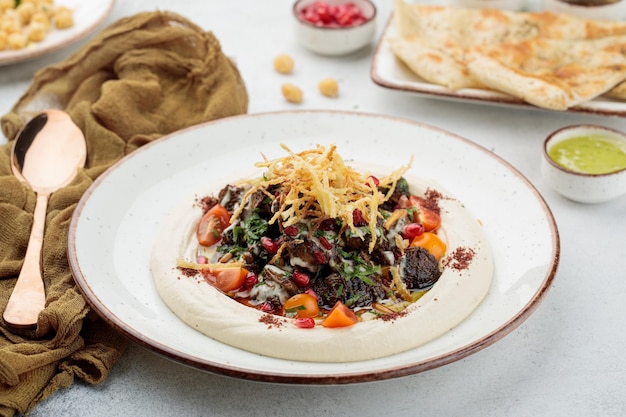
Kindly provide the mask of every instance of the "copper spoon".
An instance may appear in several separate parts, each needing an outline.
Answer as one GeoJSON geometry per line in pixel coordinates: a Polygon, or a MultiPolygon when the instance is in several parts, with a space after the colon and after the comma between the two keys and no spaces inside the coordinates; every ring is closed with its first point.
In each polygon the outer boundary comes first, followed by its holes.
{"type": "Polygon", "coordinates": [[[69,184],[76,174],[79,168],[84,166],[86,158],[86,145],[84,135],[74,123],[67,113],[59,110],[49,110],[36,116],[23,127],[13,144],[11,163],[13,173],[19,180],[28,184],[37,195],[32,228],[22,268],[3,315],[4,320],[8,325],[21,328],[28,328],[36,326],[39,313],[45,308],[45,291],[41,267],[41,252],[43,241],[48,200],[53,192],[69,184]]]}

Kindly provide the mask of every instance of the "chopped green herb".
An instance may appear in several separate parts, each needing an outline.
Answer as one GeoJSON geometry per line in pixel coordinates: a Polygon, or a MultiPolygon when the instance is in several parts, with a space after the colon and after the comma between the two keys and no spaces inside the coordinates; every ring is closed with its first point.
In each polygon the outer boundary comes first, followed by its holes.
{"type": "Polygon", "coordinates": [[[368,285],[376,285],[374,281],[369,277],[372,275],[377,275],[381,273],[382,269],[380,265],[370,265],[366,263],[364,259],[360,257],[357,253],[352,253],[342,250],[338,250],[339,253],[345,260],[353,262],[346,262],[338,269],[342,276],[347,280],[355,278],[359,279],[368,285]]]}
{"type": "Polygon", "coordinates": [[[291,308],[285,309],[285,315],[290,318],[293,317],[297,316],[298,312],[298,311],[305,310],[306,310],[306,307],[302,305],[298,305],[291,308]]]}
{"type": "Polygon", "coordinates": [[[298,311],[302,310],[306,310],[306,307],[302,305],[299,305],[285,310],[286,312],[295,313],[298,311]]]}
{"type": "Polygon", "coordinates": [[[361,297],[362,296],[357,294],[345,301],[345,305],[348,307],[349,307],[356,303],[361,297]]]}
{"type": "Polygon", "coordinates": [[[396,182],[396,187],[403,195],[408,196],[410,195],[409,186],[409,185],[407,181],[404,177],[402,177],[396,182]]]}
{"type": "Polygon", "coordinates": [[[261,239],[267,232],[269,226],[268,222],[261,217],[258,212],[255,212],[245,223],[243,228],[246,232],[246,240],[250,243],[255,243],[261,239]]]}

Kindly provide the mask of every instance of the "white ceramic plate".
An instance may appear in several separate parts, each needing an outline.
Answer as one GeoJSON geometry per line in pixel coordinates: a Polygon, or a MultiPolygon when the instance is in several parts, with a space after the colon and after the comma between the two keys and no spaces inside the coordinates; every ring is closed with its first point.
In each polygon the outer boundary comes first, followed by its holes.
{"type": "Polygon", "coordinates": [[[112,10],[116,0],[56,0],[54,4],[60,6],[64,6],[73,10],[74,22],[74,26],[70,28],[61,30],[57,29],[52,29],[47,35],[43,41],[31,44],[24,49],[16,50],[0,50],[0,65],[6,65],[31,59],[53,52],[80,40],[88,35],[96,29],[106,18],[112,10]]]}
{"type": "MultiPolygon", "coordinates": [[[[464,102],[542,110],[547,111],[556,111],[539,108],[507,94],[493,91],[471,88],[452,90],[440,85],[430,83],[424,80],[411,71],[405,64],[396,57],[386,39],[396,35],[396,30],[392,16],[387,23],[376,49],[371,66],[371,78],[377,85],[397,91],[415,94],[424,97],[464,102]]],[[[586,103],[570,108],[567,112],[595,114],[605,116],[617,116],[626,117],[626,101],[620,101],[602,96],[586,103]]]]}
{"type": "Polygon", "coordinates": [[[494,154],[465,139],[429,126],[391,117],[345,112],[303,111],[259,114],[228,118],[187,129],[145,146],[126,157],[98,178],[79,202],[70,226],[69,249],[70,264],[76,280],[90,304],[105,320],[138,343],[167,357],[198,368],[227,375],[261,381],[312,384],[332,384],[378,380],[416,373],[458,360],[495,342],[513,330],[535,310],[549,288],[558,266],[559,238],[552,214],[537,190],[517,171],[494,154]],[[237,179],[265,154],[269,159],[284,155],[279,143],[286,143],[293,151],[308,149],[316,144],[336,144],[342,158],[393,169],[406,164],[411,153],[417,157],[410,174],[437,179],[442,187],[459,199],[483,224],[495,257],[495,277],[489,293],[483,302],[464,322],[446,334],[418,348],[399,354],[375,360],[347,363],[294,362],[265,357],[222,344],[190,328],[169,310],[157,294],[150,271],[149,257],[156,233],[171,211],[185,199],[237,179]],[[213,161],[225,159],[232,161],[230,170],[215,172],[213,161]]]}

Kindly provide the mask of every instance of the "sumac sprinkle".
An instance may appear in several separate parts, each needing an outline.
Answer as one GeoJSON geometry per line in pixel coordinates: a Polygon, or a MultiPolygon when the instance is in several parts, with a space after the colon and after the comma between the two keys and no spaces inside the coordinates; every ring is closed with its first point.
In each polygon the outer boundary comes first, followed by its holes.
{"type": "Polygon", "coordinates": [[[396,312],[388,314],[381,315],[380,318],[381,319],[384,321],[392,321],[400,317],[402,317],[406,315],[407,314],[406,311],[399,311],[401,312],[396,312]]]}
{"type": "Polygon", "coordinates": [[[207,212],[212,208],[219,203],[219,201],[216,197],[212,196],[205,196],[198,201],[198,205],[199,205],[204,215],[207,212]]]}
{"type": "Polygon", "coordinates": [[[198,274],[198,270],[191,268],[178,267],[178,268],[182,274],[186,277],[193,277],[197,275],[198,274]]]}
{"type": "Polygon", "coordinates": [[[280,318],[272,314],[265,314],[259,318],[259,322],[268,325],[268,328],[272,328],[273,326],[280,327],[283,325],[283,320],[280,318]]]}
{"type": "Polygon", "coordinates": [[[471,248],[465,247],[458,247],[449,254],[444,261],[444,266],[454,269],[458,271],[464,270],[468,268],[472,261],[475,255],[475,251],[471,248]]]}

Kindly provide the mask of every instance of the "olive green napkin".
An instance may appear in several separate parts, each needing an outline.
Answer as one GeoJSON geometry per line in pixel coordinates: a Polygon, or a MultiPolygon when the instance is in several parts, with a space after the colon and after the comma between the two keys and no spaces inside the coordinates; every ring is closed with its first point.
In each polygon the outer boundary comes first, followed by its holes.
{"type": "MultiPolygon", "coordinates": [[[[108,27],[64,62],[44,68],[36,73],[30,88],[1,120],[3,133],[11,141],[25,122],[40,111],[53,106],[66,110],[85,134],[88,153],[86,166],[70,185],[52,194],[49,201],[43,250],[43,272],[47,294],[47,305],[39,317],[37,328],[28,335],[13,333],[3,322],[0,329],[0,415],[5,416],[26,412],[59,388],[71,385],[76,377],[93,385],[104,380],[128,343],[92,311],[73,280],[67,258],[67,236],[72,213],[81,196],[97,176],[122,157],[142,145],[169,133],[194,124],[218,118],[247,113],[248,98],[245,86],[235,65],[224,55],[216,38],[182,16],[168,12],[148,12],[122,19],[108,27]]],[[[36,195],[12,175],[10,168],[10,143],[0,147],[0,307],[3,311],[20,270],[29,238],[36,195]]]]}

